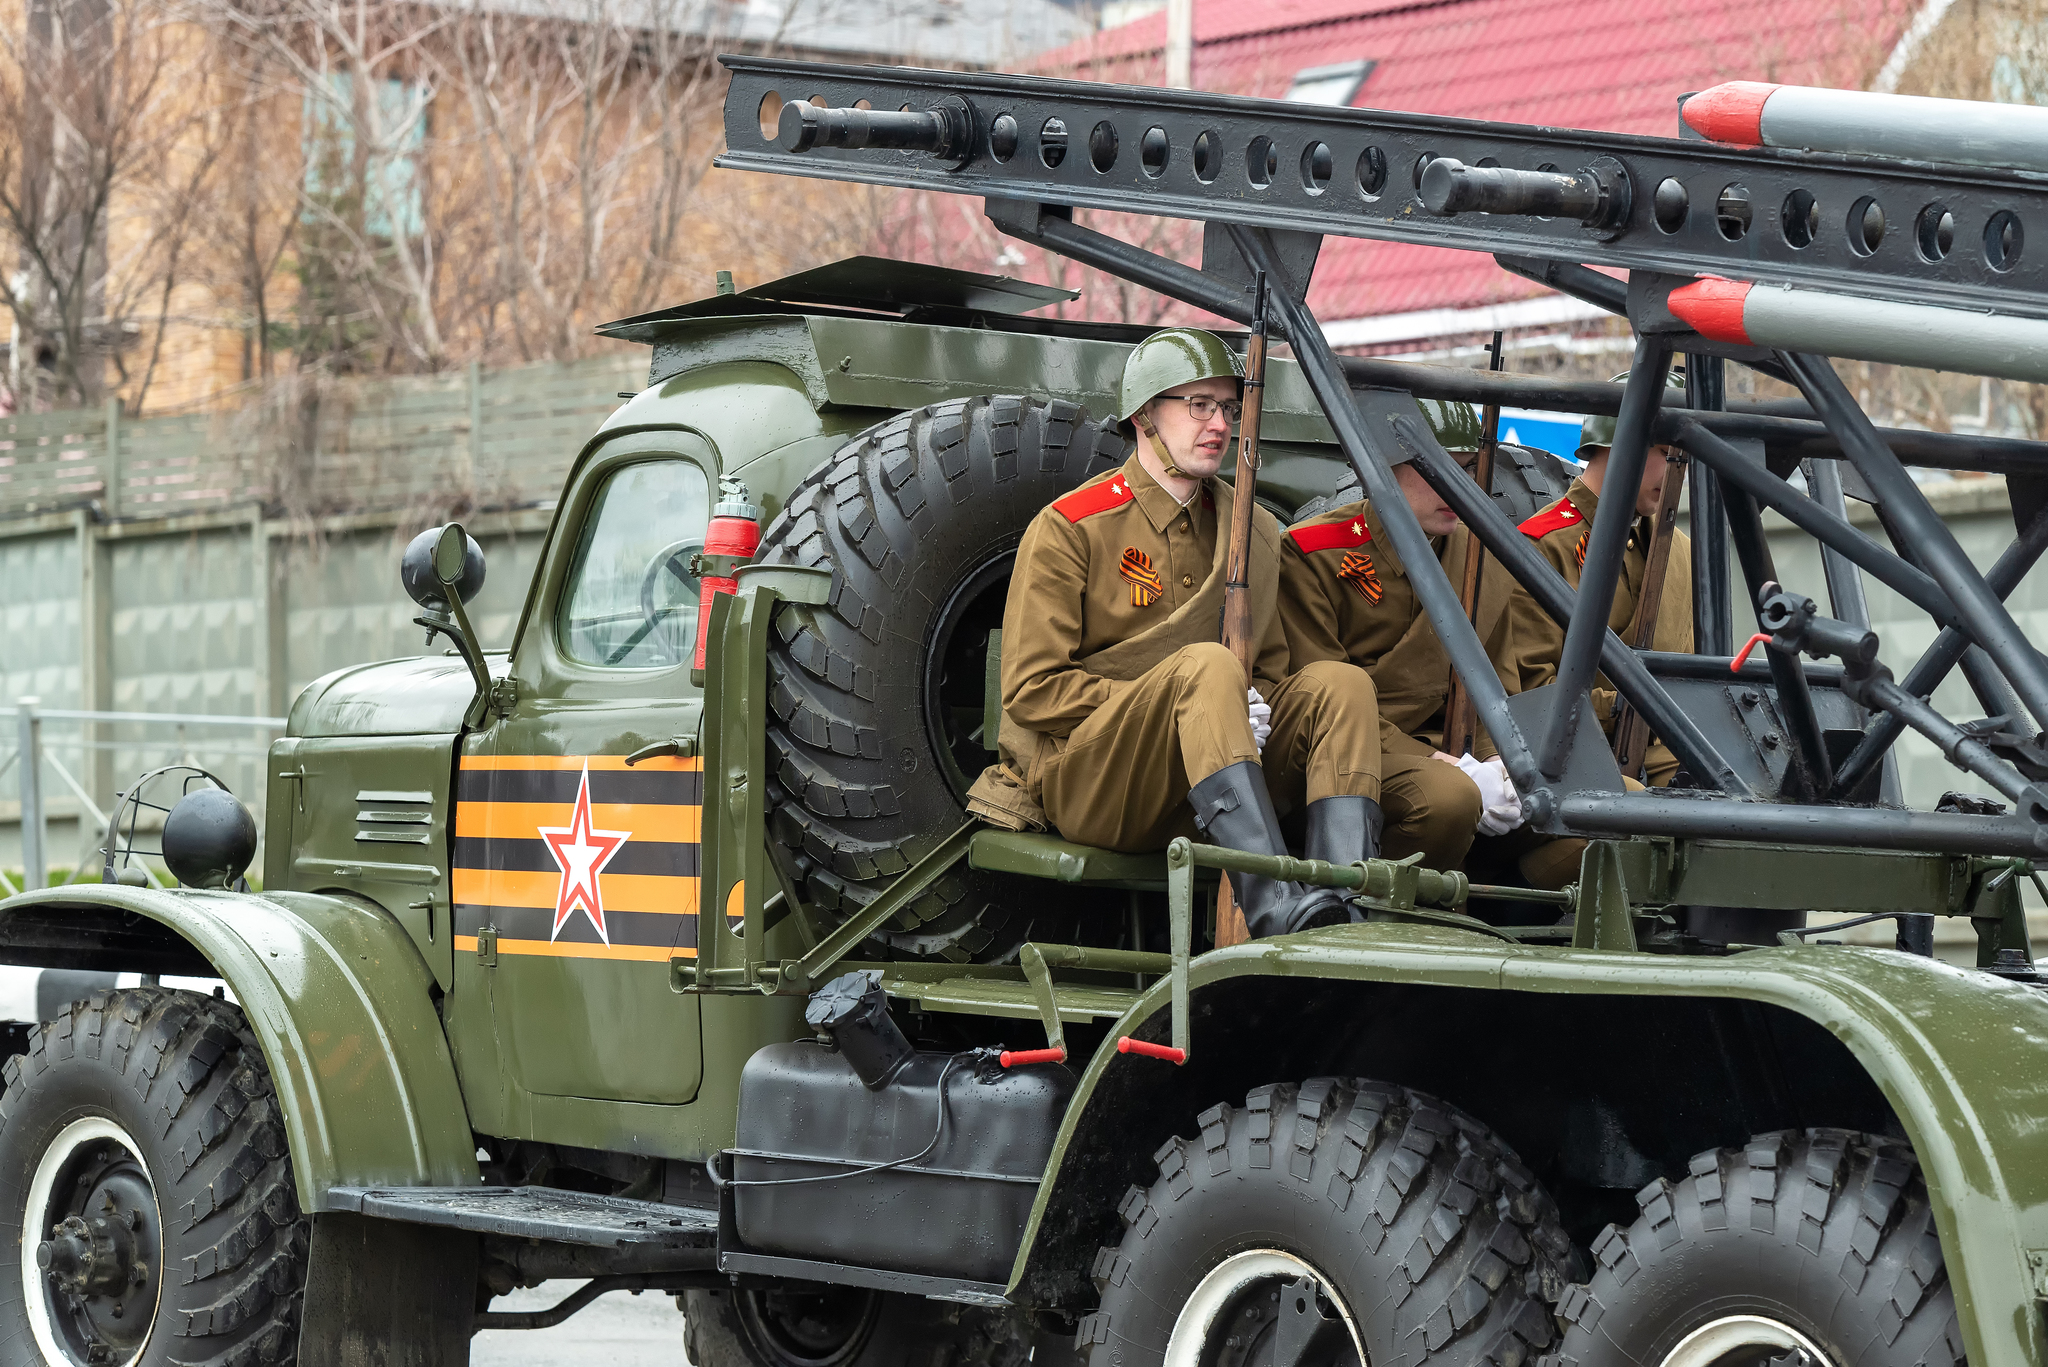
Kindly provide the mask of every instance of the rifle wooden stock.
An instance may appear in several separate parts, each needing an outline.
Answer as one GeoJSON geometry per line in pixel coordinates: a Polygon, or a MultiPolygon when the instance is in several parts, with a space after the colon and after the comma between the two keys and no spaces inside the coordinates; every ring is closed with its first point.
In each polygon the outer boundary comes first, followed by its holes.
{"type": "Polygon", "coordinates": [[[1259,457],[1258,446],[1267,345],[1263,329],[1255,329],[1248,342],[1231,521],[1227,550],[1221,641],[1237,657],[1249,688],[1257,645],[1253,638],[1248,582],[1250,551],[1259,457]]]}
{"type": "MultiPolygon", "coordinates": [[[[1450,670],[1446,696],[1443,749],[1455,757],[1474,752],[1476,740],[1476,710],[1470,694],[1454,665],[1450,670]]],[[[1484,405],[1474,475],[1480,491],[1491,498],[1500,412],[1497,401],[1484,405]]],[[[1468,530],[1467,552],[1460,589],[1460,600],[1468,620],[1477,627],[1484,549],[1478,537],[1468,530]]],[[[1489,348],[1489,372],[1498,373],[1504,365],[1503,331],[1495,330],[1489,348]]]]}
{"type": "MultiPolygon", "coordinates": [[[[1445,708],[1444,750],[1457,757],[1473,752],[1476,739],[1476,710],[1470,694],[1453,665],[1451,670],[1445,708]]],[[[1483,570],[1484,549],[1478,537],[1468,531],[1466,557],[1460,589],[1460,600],[1467,617],[1476,627],[1483,570]]],[[[1499,414],[1498,405],[1486,405],[1483,411],[1483,430],[1473,477],[1481,490],[1490,496],[1496,445],[1494,434],[1499,414]]]]}
{"type": "MultiPolygon", "coordinates": [[[[1643,581],[1625,643],[1640,651],[1652,647],[1675,530],[1677,507],[1685,481],[1686,460],[1667,458],[1665,476],[1653,520],[1643,581]]],[[[1623,775],[1640,779],[1649,740],[1648,725],[1625,700],[1617,700],[1613,750],[1623,775]]]]}

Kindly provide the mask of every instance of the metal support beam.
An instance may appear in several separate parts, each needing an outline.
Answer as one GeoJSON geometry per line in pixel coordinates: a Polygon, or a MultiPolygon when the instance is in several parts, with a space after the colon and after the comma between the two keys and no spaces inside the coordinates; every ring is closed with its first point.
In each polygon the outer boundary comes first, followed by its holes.
{"type": "MultiPolygon", "coordinates": [[[[1985,575],[1986,585],[2002,599],[2009,596],[2048,549],[2048,507],[2038,513],[2024,535],[2014,541],[1985,575]]],[[[1957,628],[1945,628],[1901,681],[1900,688],[1913,697],[1926,698],[1938,687],[1969,649],[1969,638],[1957,628]]],[[[1874,719],[1861,741],[1839,769],[1836,778],[1836,794],[1852,790],[1891,749],[1904,729],[1904,723],[1896,716],[1886,715],[1874,719]]]]}
{"type": "Polygon", "coordinates": [[[1638,339],[1610,451],[1599,503],[1590,533],[1578,595],[1582,608],[1567,625],[1558,667],[1556,701],[1547,730],[1540,739],[1539,768],[1552,779],[1562,777],[1580,715],[1579,701],[1590,689],[1596,675],[1600,649],[1621,574],[1629,531],[1637,518],[1636,497],[1646,463],[1652,424],[1671,363],[1671,349],[1660,337],[1651,333],[1638,339]]]}
{"type": "MultiPolygon", "coordinates": [[[[1785,783],[1786,795],[1797,800],[1816,799],[1830,789],[1832,770],[1804,671],[1797,655],[1773,650],[1765,651],[1779,710],[1794,743],[1785,783]]],[[[1726,490],[1726,513],[1731,539],[1742,567],[1750,601],[1761,625],[1760,615],[1766,587],[1779,581],[1756,501],[1748,489],[1747,475],[1753,473],[1737,452],[1734,466],[1719,466],[1731,475],[1741,471],[1743,482],[1726,490]]]]}
{"type": "Polygon", "coordinates": [[[18,738],[16,760],[21,810],[20,828],[24,875],[23,890],[41,889],[47,885],[46,841],[47,833],[41,782],[41,719],[37,712],[39,697],[23,696],[17,702],[18,738]]]}
{"type": "Polygon", "coordinates": [[[1841,845],[1869,849],[2032,857],[2048,853],[2048,828],[2016,815],[1995,817],[1864,808],[1821,808],[1792,804],[1687,801],[1648,793],[1620,795],[1584,795],[1567,797],[1562,805],[1563,820],[1575,830],[1608,834],[1712,838],[1806,845],[1841,845]]]}
{"type": "MultiPolygon", "coordinates": [[[[1865,569],[1944,625],[1961,625],[1950,598],[1929,574],[1900,556],[1887,551],[1850,524],[1845,517],[1804,496],[1717,435],[1695,422],[1683,419],[1679,426],[1677,443],[1720,474],[1725,488],[1724,507],[1735,508],[1739,496],[1754,515],[1757,503],[1775,510],[1822,543],[1822,547],[1865,569]]],[[[1739,539],[1743,535],[1729,513],[1731,533],[1739,539]]],[[[1766,565],[1764,580],[1776,579],[1775,569],[1766,565]]],[[[1750,584],[1752,595],[1761,584],[1750,584]]]]}
{"type": "MultiPolygon", "coordinates": [[[[1822,546],[1823,570],[1829,592],[1831,613],[1837,619],[1863,629],[1870,629],[1871,619],[1860,569],[1839,550],[1824,540],[1822,546]]],[[[1834,462],[1809,459],[1801,464],[1813,500],[1822,510],[1846,524],[1848,520],[1845,491],[1838,466],[1834,462]]]]}
{"type": "Polygon", "coordinates": [[[1952,601],[1966,630],[1997,664],[2039,726],[2048,726],[2048,665],[1980,575],[1941,518],[1933,510],[1895,455],[1886,447],[1827,359],[1789,351],[1780,355],[1884,509],[1893,518],[1931,574],[1952,601]]]}
{"type": "MultiPolygon", "coordinates": [[[[1694,650],[1705,655],[1729,656],[1734,649],[1725,507],[1719,476],[1704,461],[1694,460],[1689,464],[1690,532],[1693,578],[1694,650]]],[[[1686,362],[1687,402],[1693,410],[1719,410],[1725,408],[1725,363],[1719,356],[1689,355],[1686,362]]]]}

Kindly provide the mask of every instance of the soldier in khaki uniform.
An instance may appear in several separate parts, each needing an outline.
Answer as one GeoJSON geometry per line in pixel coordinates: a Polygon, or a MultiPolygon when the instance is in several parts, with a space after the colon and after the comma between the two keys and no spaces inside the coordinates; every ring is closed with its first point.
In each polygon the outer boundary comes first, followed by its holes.
{"type": "MultiPolygon", "coordinates": [[[[1500,835],[1521,820],[1517,798],[1487,738],[1479,737],[1480,757],[1457,761],[1442,751],[1450,660],[1378,515],[1367,500],[1356,500],[1315,515],[1289,530],[1282,548],[1282,613],[1294,666],[1317,660],[1347,660],[1371,674],[1379,702],[1386,857],[1397,858],[1419,851],[1432,868],[1455,869],[1479,830],[1500,835]]],[[[1437,493],[1404,461],[1394,469],[1404,495],[1454,580],[1463,573],[1469,534],[1437,493]]],[[[1510,576],[1491,561],[1482,576],[1477,630],[1509,693],[1518,689],[1511,647],[1510,576]]],[[[1446,451],[1476,450],[1481,423],[1469,405],[1422,400],[1420,404],[1446,451]]]]}
{"type": "MultiPolygon", "coordinates": [[[[1541,553],[1575,589],[1580,585],[1591,526],[1602,494],[1616,419],[1602,416],[1585,420],[1578,455],[1586,465],[1564,496],[1522,524],[1520,530],[1535,541],[1541,553]]],[[[1628,540],[1622,572],[1608,616],[1609,627],[1625,636],[1634,619],[1647,567],[1651,528],[1671,448],[1652,446],[1633,502],[1638,516],[1628,540]]],[[[1511,608],[1516,665],[1523,691],[1555,681],[1565,632],[1522,586],[1516,585],[1511,608]]],[[[1684,533],[1675,530],[1651,643],[1654,650],[1690,653],[1693,647],[1690,544],[1684,533]]],[[[1522,875],[1540,886],[1562,886],[1577,870],[1584,841],[1560,839],[1544,843],[1520,859],[1522,875]]],[[[1668,786],[1680,765],[1674,753],[1654,738],[1645,753],[1645,776],[1651,786],[1668,786]]],[[[1591,697],[1604,731],[1612,738],[1617,694],[1604,675],[1598,677],[1591,697]]],[[[1682,389],[1684,380],[1674,372],[1670,385],[1682,389]]],[[[1632,787],[1642,787],[1631,774],[1624,779],[1632,787]]]]}
{"type": "MultiPolygon", "coordinates": [[[[1257,649],[1251,690],[1235,657],[1217,641],[1233,489],[1217,477],[1238,411],[1242,362],[1219,338],[1190,328],[1150,336],[1127,358],[1119,411],[1141,437],[1137,451],[1121,468],[1091,480],[1038,514],[1022,537],[1003,619],[1001,759],[974,784],[968,808],[983,819],[1015,829],[1053,827],[1069,840],[1127,851],[1153,850],[1198,829],[1216,843],[1258,853],[1287,854],[1273,802],[1304,803],[1315,856],[1345,862],[1376,856],[1380,756],[1372,681],[1350,665],[1325,661],[1291,674],[1278,608],[1280,527],[1268,512],[1255,509],[1249,574],[1257,649]]],[[[1266,936],[1351,919],[1342,893],[1231,875],[1252,936],[1266,936]]]]}

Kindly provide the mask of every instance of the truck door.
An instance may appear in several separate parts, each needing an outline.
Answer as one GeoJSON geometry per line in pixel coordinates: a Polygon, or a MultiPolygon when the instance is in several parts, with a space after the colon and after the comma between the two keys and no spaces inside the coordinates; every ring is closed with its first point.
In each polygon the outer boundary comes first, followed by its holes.
{"type": "Polygon", "coordinates": [[[701,1059],[697,998],[670,989],[670,956],[695,954],[703,775],[695,751],[702,697],[689,678],[696,623],[695,587],[680,569],[708,521],[716,464],[706,442],[674,432],[623,437],[589,460],[570,485],[514,648],[512,712],[468,737],[459,766],[453,860],[459,997],[467,976],[478,994],[463,1004],[466,1015],[487,1000],[501,1075],[526,1094],[659,1103],[687,1103],[700,1085],[701,1059]],[[670,752],[627,760],[673,740],[670,752]]]}

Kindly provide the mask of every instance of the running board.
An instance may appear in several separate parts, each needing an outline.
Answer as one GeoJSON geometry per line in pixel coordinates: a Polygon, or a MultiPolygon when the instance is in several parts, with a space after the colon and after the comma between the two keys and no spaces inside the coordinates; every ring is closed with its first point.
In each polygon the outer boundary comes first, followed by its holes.
{"type": "Polygon", "coordinates": [[[718,1232],[718,1211],[535,1186],[521,1187],[338,1187],[328,1190],[324,1210],[355,1213],[374,1218],[558,1243],[610,1249],[711,1248],[718,1232]]]}

